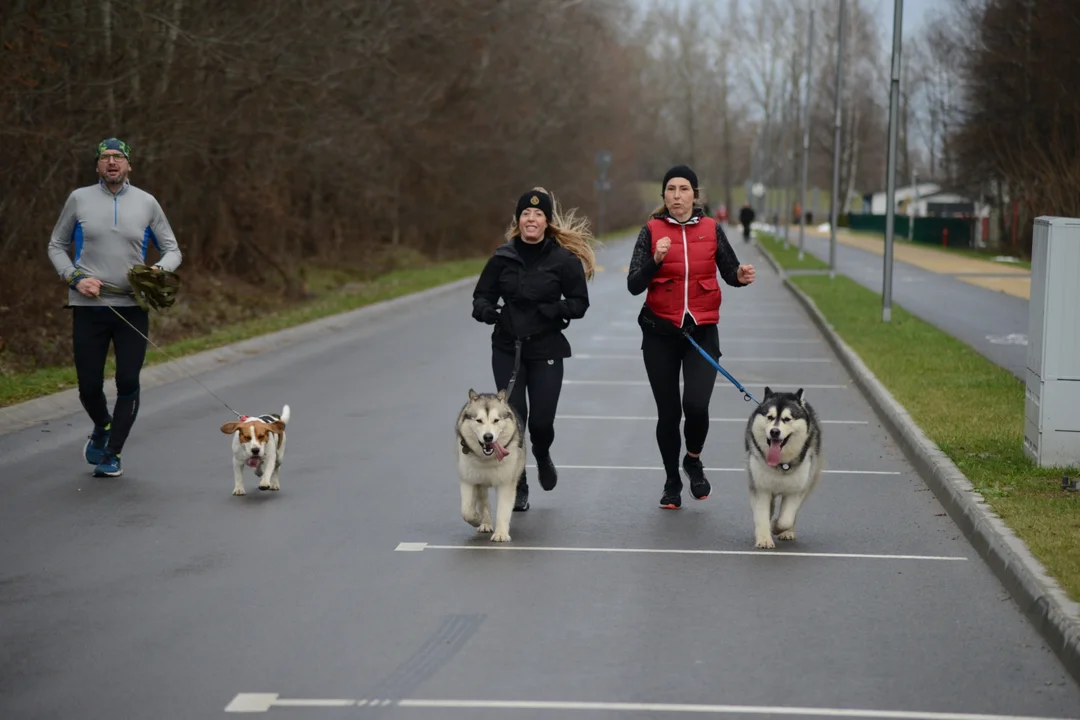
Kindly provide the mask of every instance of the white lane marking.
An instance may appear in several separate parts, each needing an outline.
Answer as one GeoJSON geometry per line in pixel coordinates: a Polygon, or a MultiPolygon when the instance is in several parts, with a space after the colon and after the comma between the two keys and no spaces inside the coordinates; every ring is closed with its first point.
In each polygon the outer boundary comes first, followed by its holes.
{"type": "Polygon", "coordinates": [[[1006,345],[1028,345],[1028,339],[1026,335],[1021,333],[1010,333],[1003,336],[987,335],[986,338],[991,344],[1006,345]]]}
{"type": "Polygon", "coordinates": [[[417,699],[403,699],[397,704],[401,707],[445,709],[498,709],[631,712],[717,714],[731,715],[742,714],[790,716],[865,718],[869,720],[1077,720],[1046,718],[1031,716],[892,710],[745,705],[722,705],[612,702],[472,700],[417,699]]]}
{"type": "MultiPolygon", "coordinates": [[[[572,420],[629,421],[656,421],[658,416],[623,416],[589,415],[557,414],[556,419],[572,420]]],[[[848,420],[818,420],[822,424],[853,425],[868,425],[870,421],[848,420]]],[[[747,423],[748,418],[727,418],[716,417],[710,418],[710,422],[743,423],[747,423]]]]}
{"type": "MultiPolygon", "coordinates": [[[[594,465],[566,465],[559,463],[556,468],[561,469],[600,470],[660,471],[665,469],[661,466],[616,466],[594,465]]],[[[829,474],[872,475],[901,475],[901,471],[859,470],[846,470],[824,469],[822,473],[829,474]]],[[[722,468],[717,467],[704,467],[705,472],[747,472],[745,467],[722,468]]],[[[527,464],[526,468],[536,468],[536,464],[527,464]]]]}
{"type": "Polygon", "coordinates": [[[348,699],[276,699],[273,704],[274,707],[343,707],[355,705],[357,701],[348,699]]]}
{"type": "MultiPolygon", "coordinates": [[[[1078,718],[1058,718],[1041,716],[1003,715],[976,713],[787,706],[651,703],[637,702],[531,701],[411,698],[397,700],[387,699],[370,701],[372,706],[430,709],[472,709],[631,712],[734,715],[738,714],[833,718],[864,718],[868,720],[1078,720],[1078,718]]],[[[263,698],[278,698],[276,694],[254,693],[241,693],[225,708],[225,712],[269,712],[270,706],[255,705],[263,698]],[[244,702],[254,709],[231,709],[235,707],[245,707],[244,702]]],[[[365,706],[367,700],[334,699],[322,701],[323,707],[365,706]]],[[[282,699],[281,704],[288,706],[292,701],[282,699]]]]}
{"type": "Polygon", "coordinates": [[[279,696],[275,693],[240,693],[234,697],[232,701],[224,708],[224,712],[237,713],[245,713],[266,712],[271,708],[279,696]]]}
{"type": "MultiPolygon", "coordinates": [[[[764,338],[753,336],[747,337],[724,338],[720,338],[721,344],[727,344],[737,342],[769,343],[780,344],[796,344],[823,343],[823,339],[777,338],[764,338]]],[[[590,340],[599,341],[622,340],[632,339],[640,343],[640,335],[627,333],[622,335],[593,335],[590,340]]]]}
{"type": "MultiPolygon", "coordinates": [[[[829,358],[802,358],[780,357],[745,357],[723,356],[720,358],[726,362],[783,363],[829,363],[834,362],[829,358]]],[[[573,355],[571,359],[604,360],[633,360],[640,361],[643,357],[639,354],[599,354],[579,353],[573,355]]]]}
{"type": "MultiPolygon", "coordinates": [[[[810,384],[772,381],[763,382],[757,381],[747,383],[744,379],[741,383],[745,386],[750,385],[754,387],[762,386],[781,387],[801,387],[805,389],[846,389],[850,386],[846,384],[810,384]]],[[[588,380],[566,379],[562,384],[588,385],[648,386],[648,380],[588,380]]],[[[726,384],[730,381],[717,373],[717,384],[726,384]]],[[[680,381],[680,387],[684,382],[680,381]]]]}
{"type": "Polygon", "coordinates": [[[423,545],[422,550],[511,550],[545,552],[577,552],[600,553],[712,555],[725,556],[780,556],[810,558],[879,559],[902,560],[967,561],[966,557],[956,556],[910,555],[854,553],[826,553],[772,550],[720,550],[698,549],[593,547],[529,546],[520,546],[500,544],[450,545],[419,543],[406,543],[411,546],[423,545]]]}

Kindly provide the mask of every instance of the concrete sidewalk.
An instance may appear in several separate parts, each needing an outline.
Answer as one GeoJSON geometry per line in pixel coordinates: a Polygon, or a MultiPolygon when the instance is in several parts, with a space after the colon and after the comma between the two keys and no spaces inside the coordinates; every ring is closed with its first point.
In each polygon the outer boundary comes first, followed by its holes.
{"type": "MultiPolygon", "coordinates": [[[[937,274],[946,275],[969,284],[1028,300],[1030,295],[1030,270],[1019,266],[972,257],[926,245],[908,242],[905,237],[896,236],[894,240],[894,259],[937,274]]],[[[837,229],[837,243],[880,256],[884,254],[884,239],[837,229]]],[[[816,226],[806,226],[805,231],[808,236],[829,239],[829,232],[818,230],[816,226]]],[[[792,225],[788,228],[789,242],[798,243],[799,225],[792,225]]],[[[778,229],[782,236],[783,226],[778,229]]]]}
{"type": "MultiPolygon", "coordinates": [[[[1026,371],[1028,316],[1027,292],[1030,285],[1030,270],[910,244],[905,242],[894,244],[893,302],[924,321],[961,340],[991,361],[1010,371],[1020,380],[1024,380],[1026,371]],[[991,289],[998,283],[1003,289],[991,289]]],[[[880,240],[837,232],[836,271],[880,295],[882,288],[884,242],[880,240]]],[[[804,244],[806,252],[827,263],[829,255],[828,233],[812,232],[808,226],[804,244]]],[[[798,225],[789,226],[789,242],[798,246],[798,225]]]]}

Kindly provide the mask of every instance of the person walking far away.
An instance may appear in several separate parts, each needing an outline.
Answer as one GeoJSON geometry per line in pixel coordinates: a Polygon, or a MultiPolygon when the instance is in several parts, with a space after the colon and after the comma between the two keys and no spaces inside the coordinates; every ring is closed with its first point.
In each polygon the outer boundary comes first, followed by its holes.
{"type": "MultiPolygon", "coordinates": [[[[520,365],[509,400],[527,426],[542,488],[548,492],[555,487],[558,474],[550,453],[555,434],[554,421],[563,379],[563,360],[571,355],[571,348],[563,332],[573,320],[583,318],[589,306],[587,281],[594,276],[595,260],[587,219],[574,217],[574,210],[564,214],[552,194],[539,187],[519,197],[514,217],[505,234],[507,242],[498,247],[483,269],[474,290],[472,316],[476,320],[494,326],[492,333],[492,369],[497,389],[506,389],[515,367],[515,339],[520,339],[520,365]]],[[[514,510],[519,512],[529,510],[528,484],[524,471],[518,482],[514,510]]]]}
{"type": "Polygon", "coordinates": [[[67,307],[73,309],[73,351],[80,401],[94,425],[84,449],[85,460],[94,466],[95,477],[114,477],[122,475],[121,454],[139,410],[140,375],[146,352],[145,336],[149,331],[149,317],[131,293],[127,272],[134,266],[145,263],[150,242],[162,253],[155,268],[174,272],[183,260],[172,228],[155,197],[129,183],[131,151],[127,143],[113,137],[102,141],[96,149],[97,184],[77,188],[68,195],[48,243],[48,256],[59,275],[69,284],[67,307]],[[110,344],[114,347],[116,396],[115,407],[110,415],[104,390],[104,371],[110,344]],[[74,258],[68,255],[74,245],[74,258]],[[123,293],[106,290],[114,287],[123,293]]]}
{"type": "Polygon", "coordinates": [[[716,270],[729,286],[741,288],[755,281],[755,268],[750,264],[740,264],[720,224],[706,215],[696,201],[699,196],[697,175],[688,166],[678,165],[666,172],[662,187],[663,205],[653,212],[641,230],[633,250],[627,282],[628,291],[635,296],[648,291],[637,320],[642,330],[641,353],[658,412],[656,436],[666,476],[660,507],[670,509],[681,508],[682,479],[679,471],[680,419],[685,412],[686,453],[681,464],[689,480],[691,495],[701,501],[712,493],[700,458],[709,428],[709,405],[718,371],[687,341],[684,331],[716,359],[720,354],[717,324],[722,297],[716,270]],[[679,384],[681,369],[684,385],[681,399],[679,384]]]}
{"type": "Polygon", "coordinates": [[[756,216],[754,211],[749,202],[746,202],[740,211],[739,217],[739,221],[743,228],[743,234],[744,242],[749,243],[751,238],[751,226],[756,216]]]}

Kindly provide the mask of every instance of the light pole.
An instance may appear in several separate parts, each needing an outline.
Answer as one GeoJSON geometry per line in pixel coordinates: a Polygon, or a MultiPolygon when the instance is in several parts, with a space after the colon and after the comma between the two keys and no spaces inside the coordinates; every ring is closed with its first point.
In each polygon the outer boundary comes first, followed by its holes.
{"type": "Polygon", "coordinates": [[[889,128],[886,183],[886,218],[882,298],[882,322],[891,322],[893,266],[893,251],[895,208],[895,174],[897,147],[899,93],[903,0],[894,0],[894,18],[892,60],[890,84],[889,128]]]}
{"type": "Polygon", "coordinates": [[[836,238],[839,209],[841,141],[842,119],[842,93],[845,21],[845,0],[839,0],[838,41],[834,106],[835,110],[834,131],[833,168],[831,203],[829,258],[830,279],[835,277],[836,260],[836,238]]]}
{"type": "Polygon", "coordinates": [[[814,12],[811,8],[809,23],[809,34],[807,48],[807,58],[806,85],[804,109],[801,188],[800,197],[799,242],[799,259],[803,259],[804,255],[805,222],[806,214],[806,193],[810,140],[810,106],[812,82],[812,68],[814,25],[814,12]]]}

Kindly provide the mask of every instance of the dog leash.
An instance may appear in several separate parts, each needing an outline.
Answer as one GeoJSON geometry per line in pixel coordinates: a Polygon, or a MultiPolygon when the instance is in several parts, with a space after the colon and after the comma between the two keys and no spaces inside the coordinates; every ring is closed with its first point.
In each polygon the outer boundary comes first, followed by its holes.
{"type": "MultiPolygon", "coordinates": [[[[118,312],[114,306],[102,303],[107,307],[128,326],[170,360],[186,374],[191,379],[199,385],[231,412],[241,420],[246,417],[236,411],[221,398],[207,387],[179,364],[178,359],[174,358],[132,324],[128,319],[118,312]]],[[[122,291],[113,290],[113,286],[102,283],[102,287],[109,287],[105,294],[111,294],[127,296],[130,294],[122,291]]],[[[101,301],[101,294],[94,296],[101,301]]]]}
{"type": "Polygon", "coordinates": [[[515,339],[515,356],[513,369],[506,389],[506,395],[508,399],[511,397],[516,381],[520,366],[522,342],[520,339],[515,339]]]}
{"type": "Polygon", "coordinates": [[[715,360],[695,341],[687,330],[683,329],[682,333],[706,360],[729,380],[738,389],[743,392],[745,401],[759,402],[744,387],[715,360]]]}

